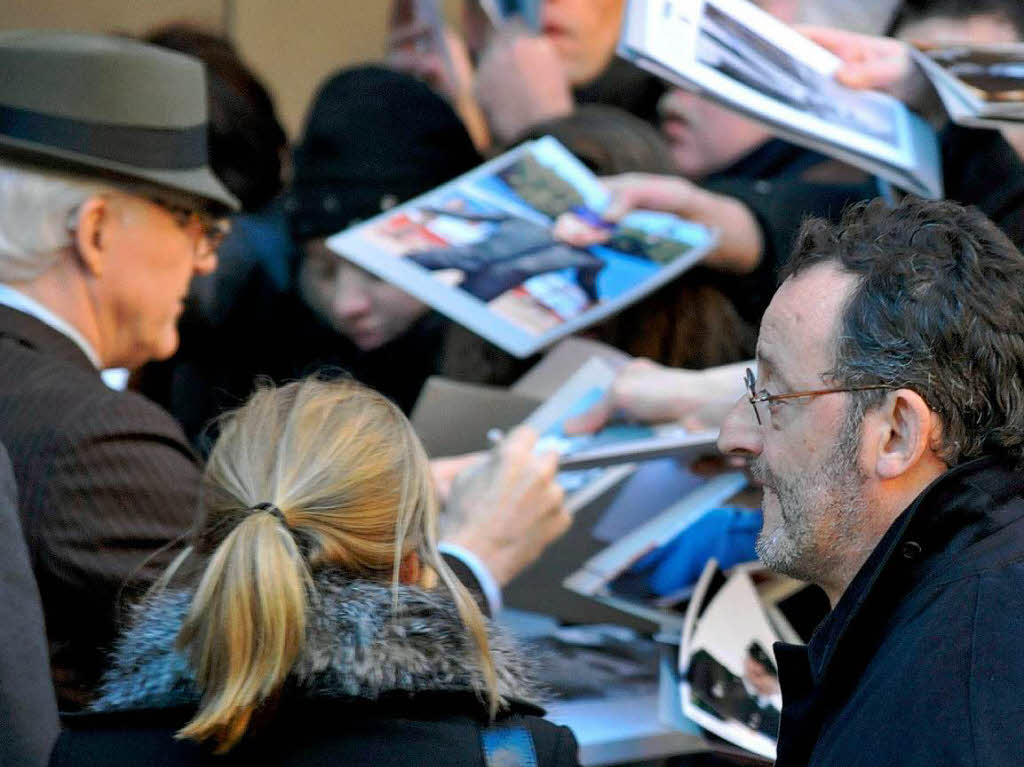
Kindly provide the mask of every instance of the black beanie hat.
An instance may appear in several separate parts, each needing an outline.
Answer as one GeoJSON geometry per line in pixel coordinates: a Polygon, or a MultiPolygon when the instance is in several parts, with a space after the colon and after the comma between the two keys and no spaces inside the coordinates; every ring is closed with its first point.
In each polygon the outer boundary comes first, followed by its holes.
{"type": "Polygon", "coordinates": [[[482,160],[461,121],[446,101],[424,83],[412,77],[377,66],[366,66],[341,71],[328,79],[317,94],[308,117],[302,141],[295,151],[293,184],[285,202],[293,235],[299,241],[332,234],[356,222],[374,216],[392,205],[417,196],[475,167],[482,160]]]}

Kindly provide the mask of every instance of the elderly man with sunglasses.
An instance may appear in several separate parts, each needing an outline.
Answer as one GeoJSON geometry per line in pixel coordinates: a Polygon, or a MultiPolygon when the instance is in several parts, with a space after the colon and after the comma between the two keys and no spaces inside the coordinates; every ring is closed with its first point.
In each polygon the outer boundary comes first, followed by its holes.
{"type": "MultiPolygon", "coordinates": [[[[74,709],[89,702],[126,606],[152,583],[178,552],[195,516],[200,467],[178,425],[167,413],[137,394],[107,389],[98,371],[169,357],[178,345],[177,323],[192,277],[215,269],[217,245],[227,230],[223,217],[238,204],[208,168],[205,76],[198,60],[126,39],[41,32],[0,32],[0,319],[0,440],[8,449],[18,485],[21,523],[42,601],[54,680],[61,708],[74,709]]],[[[535,434],[520,429],[501,444],[448,497],[450,562],[469,587],[481,591],[492,611],[500,604],[499,588],[569,526],[553,455],[534,454],[535,434]]],[[[0,698],[12,694],[0,674],[0,698]]]]}
{"type": "Polygon", "coordinates": [[[176,553],[162,548],[188,531],[194,514],[199,468],[177,425],[167,414],[138,395],[108,390],[97,371],[117,367],[130,368],[171,355],[178,345],[176,325],[192,277],[215,269],[217,243],[226,230],[223,217],[238,204],[207,167],[205,74],[196,60],[124,39],[13,31],[0,33],[0,229],[0,438],[8,448],[18,484],[22,525],[42,599],[54,678],[62,709],[84,705],[104,663],[104,654],[116,629],[122,597],[137,596],[176,553]]]}

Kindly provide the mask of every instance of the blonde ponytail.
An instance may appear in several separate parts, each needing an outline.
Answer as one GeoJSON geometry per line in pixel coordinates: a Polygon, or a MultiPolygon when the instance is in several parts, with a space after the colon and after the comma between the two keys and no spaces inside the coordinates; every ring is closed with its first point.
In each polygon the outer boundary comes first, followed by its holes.
{"type": "Polygon", "coordinates": [[[285,523],[269,511],[248,511],[248,516],[227,535],[214,552],[204,572],[178,637],[178,647],[188,651],[202,697],[197,715],[177,733],[175,737],[214,742],[217,754],[226,752],[245,734],[254,711],[279,692],[297,658],[305,638],[307,604],[312,578],[298,548],[285,523]]]}
{"type": "MultiPolygon", "coordinates": [[[[412,470],[405,472],[401,493],[400,510],[419,508],[419,513],[401,513],[397,516],[395,530],[396,548],[402,551],[404,542],[413,532],[414,527],[419,527],[421,558],[429,567],[424,573],[434,573],[450,593],[460,617],[475,647],[477,659],[483,677],[484,689],[476,692],[486,694],[490,718],[494,719],[503,702],[499,694],[497,676],[488,638],[486,620],[475,599],[449,568],[439,552],[438,539],[439,506],[429,466],[429,460],[421,443],[410,427],[402,431],[404,450],[412,470]]],[[[397,599],[398,568],[397,559],[392,578],[397,599]]]]}
{"type": "Polygon", "coordinates": [[[425,565],[418,585],[429,590],[439,578],[451,593],[478,657],[481,678],[478,693],[487,698],[492,718],[501,704],[485,621],[478,605],[441,559],[437,547],[438,503],[426,454],[402,412],[386,398],[354,382],[308,379],[276,388],[259,388],[245,405],[222,421],[221,433],[207,463],[200,499],[201,516],[192,550],[208,562],[178,638],[178,647],[187,651],[201,695],[199,711],[176,736],[214,743],[219,754],[227,751],[244,735],[255,712],[278,693],[297,661],[305,639],[308,601],[316,598],[311,573],[323,567],[339,568],[353,576],[394,583],[396,604],[400,562],[414,552],[425,565]]]}

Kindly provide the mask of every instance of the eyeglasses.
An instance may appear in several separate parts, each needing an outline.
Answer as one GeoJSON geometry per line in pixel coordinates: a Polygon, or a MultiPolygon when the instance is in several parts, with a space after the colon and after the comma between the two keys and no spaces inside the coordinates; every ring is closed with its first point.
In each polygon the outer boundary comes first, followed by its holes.
{"type": "Polygon", "coordinates": [[[811,397],[834,393],[876,390],[889,390],[897,388],[889,385],[865,385],[861,386],[802,391],[773,395],[764,389],[756,391],[756,379],[752,370],[747,367],[744,378],[744,382],[749,395],[748,399],[754,411],[758,425],[764,425],[770,422],[771,415],[770,406],[763,419],[758,405],[762,403],[770,405],[774,402],[791,399],[811,397]]]}
{"type": "MultiPolygon", "coordinates": [[[[170,214],[181,229],[187,232],[191,231],[199,235],[194,245],[194,258],[199,259],[215,253],[231,231],[231,224],[228,219],[215,217],[200,209],[177,204],[155,196],[145,196],[146,200],[170,214]]],[[[71,232],[76,232],[80,207],[76,206],[68,212],[67,229],[71,232]]]]}
{"type": "Polygon", "coordinates": [[[196,248],[196,257],[215,253],[231,231],[230,221],[224,218],[217,218],[202,210],[181,205],[150,196],[149,200],[172,215],[180,227],[186,231],[194,226],[198,228],[204,248],[196,248]]]}

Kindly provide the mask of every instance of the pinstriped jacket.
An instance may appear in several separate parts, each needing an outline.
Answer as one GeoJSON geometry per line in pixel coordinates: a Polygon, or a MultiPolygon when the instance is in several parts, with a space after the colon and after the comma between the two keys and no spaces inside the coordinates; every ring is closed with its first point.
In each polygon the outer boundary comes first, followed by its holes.
{"type": "MultiPolygon", "coordinates": [[[[7,446],[18,484],[21,522],[42,599],[49,642],[51,667],[61,710],[75,710],[89,702],[122,624],[123,609],[163,572],[181,548],[195,518],[201,467],[176,420],[159,407],[136,393],[109,390],[78,345],[38,319],[0,305],[0,442],[7,446]]],[[[448,565],[488,611],[479,585],[469,568],[455,557],[445,556],[448,565]]]]}
{"type": "Polygon", "coordinates": [[[0,305],[0,441],[7,446],[18,485],[21,522],[42,599],[53,673],[61,708],[72,709],[85,703],[105,664],[106,655],[119,628],[121,606],[152,582],[178,551],[175,543],[187,534],[195,514],[200,468],[176,421],[141,395],[109,390],[76,343],[35,318],[0,305]]]}

